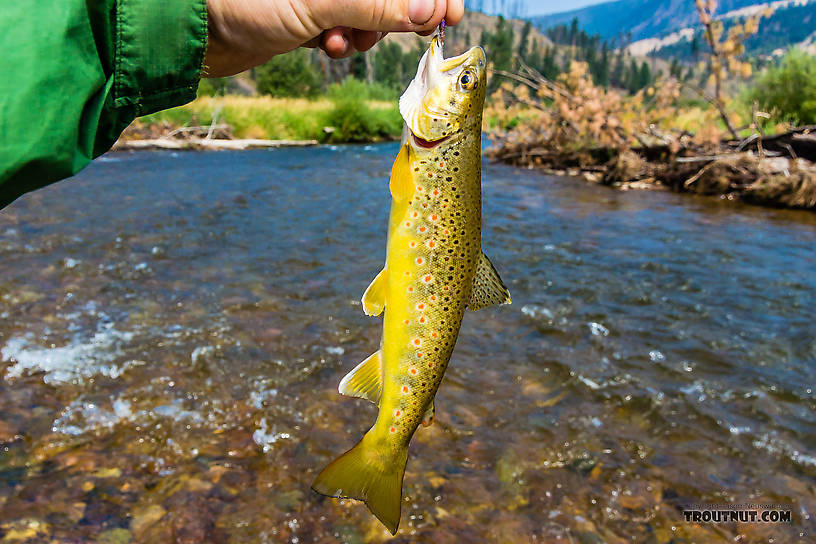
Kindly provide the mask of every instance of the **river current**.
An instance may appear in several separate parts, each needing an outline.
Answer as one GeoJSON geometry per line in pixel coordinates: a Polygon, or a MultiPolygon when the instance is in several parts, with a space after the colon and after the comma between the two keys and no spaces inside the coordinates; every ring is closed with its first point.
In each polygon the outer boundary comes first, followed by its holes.
{"type": "MultiPolygon", "coordinates": [[[[381,320],[363,316],[359,297],[383,264],[389,199],[387,180],[397,144],[231,152],[107,154],[74,178],[31,194],[0,212],[0,539],[39,542],[359,542],[387,540],[388,533],[359,502],[318,497],[309,487],[318,470],[355,443],[376,418],[375,406],[337,394],[338,380],[379,346],[381,320]]],[[[624,192],[526,170],[485,164],[483,246],[512,293],[513,305],[467,313],[457,346],[436,400],[436,423],[418,430],[409,452],[399,542],[813,542],[816,510],[816,215],[745,206],[732,202],[658,192],[624,192]],[[682,510],[698,503],[779,505],[792,511],[791,524],[695,524],[684,521],[682,510]]]]}

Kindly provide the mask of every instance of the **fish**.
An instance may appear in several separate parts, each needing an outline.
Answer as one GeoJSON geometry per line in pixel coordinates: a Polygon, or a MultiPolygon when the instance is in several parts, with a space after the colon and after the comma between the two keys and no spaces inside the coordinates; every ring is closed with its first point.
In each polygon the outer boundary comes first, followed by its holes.
{"type": "Polygon", "coordinates": [[[420,61],[417,73],[398,102],[404,122],[402,142],[391,171],[389,186],[392,199],[389,221],[385,265],[365,291],[362,300],[363,311],[370,316],[384,315],[380,348],[349,372],[338,385],[340,394],[369,400],[379,406],[377,420],[357,444],[325,467],[312,484],[313,490],[323,495],[361,500],[393,535],[399,528],[403,481],[410,441],[420,424],[430,425],[435,414],[434,399],[454,349],[466,307],[473,310],[511,302],[510,294],[490,260],[481,250],[481,136],[482,114],[486,93],[486,59],[483,49],[477,46],[458,56],[444,59],[441,38],[437,33],[420,61]]]}

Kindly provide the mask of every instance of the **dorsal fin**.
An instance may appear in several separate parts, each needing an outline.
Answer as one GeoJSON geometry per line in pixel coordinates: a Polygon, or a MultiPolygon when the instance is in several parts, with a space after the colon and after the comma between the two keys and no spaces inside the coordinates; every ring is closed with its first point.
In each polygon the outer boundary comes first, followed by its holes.
{"type": "Polygon", "coordinates": [[[387,284],[387,271],[384,267],[374,279],[368,287],[363,295],[362,300],[363,309],[365,314],[371,316],[377,316],[384,310],[386,302],[385,296],[387,284]]]}
{"type": "Polygon", "coordinates": [[[413,196],[415,189],[412,173],[410,167],[410,153],[411,155],[410,145],[406,144],[402,147],[396,158],[392,168],[390,180],[390,191],[393,199],[399,202],[406,201],[413,196]]]}
{"type": "Polygon", "coordinates": [[[338,391],[344,395],[362,398],[370,401],[378,405],[382,391],[382,368],[381,351],[378,350],[358,365],[343,378],[339,384],[338,391]]]}
{"type": "Polygon", "coordinates": [[[503,283],[499,275],[485,254],[481,253],[474,278],[471,296],[468,306],[470,309],[475,311],[490,306],[511,303],[510,293],[503,283]]]}

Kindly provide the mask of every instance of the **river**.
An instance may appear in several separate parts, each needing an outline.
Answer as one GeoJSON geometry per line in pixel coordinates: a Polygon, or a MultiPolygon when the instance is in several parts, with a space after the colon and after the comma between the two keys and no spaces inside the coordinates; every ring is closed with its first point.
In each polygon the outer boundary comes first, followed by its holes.
{"type": "MultiPolygon", "coordinates": [[[[0,212],[0,539],[58,542],[358,542],[387,540],[387,533],[359,502],[323,498],[309,490],[317,471],[356,442],[375,419],[375,406],[337,394],[338,380],[379,345],[381,321],[363,316],[359,298],[384,261],[390,167],[397,144],[229,152],[146,152],[106,154],[76,177],[27,196],[0,212]]],[[[395,542],[735,542],[813,542],[816,508],[816,215],[661,192],[624,192],[501,165],[485,165],[483,246],[512,292],[513,305],[466,314],[457,348],[436,400],[436,422],[413,439],[405,480],[402,524],[395,542]],[[778,504],[793,511],[791,524],[695,524],[684,521],[681,510],[693,503],[778,504]]]]}

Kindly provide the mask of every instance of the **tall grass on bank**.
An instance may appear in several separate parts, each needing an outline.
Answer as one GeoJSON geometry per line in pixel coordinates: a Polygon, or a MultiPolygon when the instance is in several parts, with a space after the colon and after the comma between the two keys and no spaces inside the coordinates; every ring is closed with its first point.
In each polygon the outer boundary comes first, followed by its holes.
{"type": "Polygon", "coordinates": [[[217,97],[201,96],[189,104],[143,117],[141,121],[146,124],[165,122],[173,126],[206,125],[211,123],[217,114],[217,122],[229,124],[236,138],[248,138],[307,140],[313,139],[323,142],[363,142],[389,140],[399,137],[402,127],[402,121],[398,111],[396,100],[378,100],[377,91],[368,91],[363,84],[350,79],[340,85],[333,85],[326,96],[313,100],[302,98],[243,97],[230,95],[217,97]]]}

